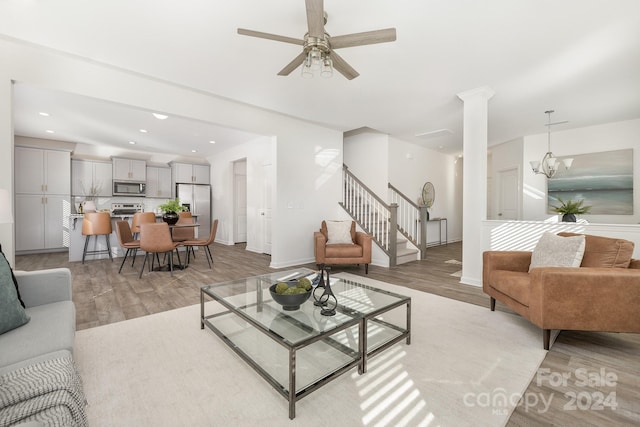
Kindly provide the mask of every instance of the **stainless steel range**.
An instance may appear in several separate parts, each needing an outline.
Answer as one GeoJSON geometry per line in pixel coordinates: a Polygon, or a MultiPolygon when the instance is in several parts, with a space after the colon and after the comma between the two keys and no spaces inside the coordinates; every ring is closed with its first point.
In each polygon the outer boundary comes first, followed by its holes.
{"type": "Polygon", "coordinates": [[[122,215],[132,215],[139,212],[143,212],[143,205],[140,203],[112,203],[111,208],[111,214],[115,216],[122,215]]]}

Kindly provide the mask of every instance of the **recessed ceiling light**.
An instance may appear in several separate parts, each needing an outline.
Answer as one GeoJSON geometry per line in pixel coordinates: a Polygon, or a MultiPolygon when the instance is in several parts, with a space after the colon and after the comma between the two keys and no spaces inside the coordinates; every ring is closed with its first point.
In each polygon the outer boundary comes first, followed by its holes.
{"type": "Polygon", "coordinates": [[[46,133],[50,133],[51,134],[55,133],[55,131],[51,130],[46,130],[46,133]]]}
{"type": "Polygon", "coordinates": [[[138,130],[142,133],[146,133],[149,132],[145,129],[140,129],[138,130]]]}
{"type": "Polygon", "coordinates": [[[137,143],[134,141],[129,141],[129,144],[134,145],[137,143]]]}
{"type": "Polygon", "coordinates": [[[215,144],[216,142],[217,141],[210,140],[209,143],[211,144],[215,144]]]}
{"type": "Polygon", "coordinates": [[[157,113],[152,113],[154,117],[155,117],[160,120],[164,120],[168,118],[168,116],[163,114],[157,113]]]}
{"type": "Polygon", "coordinates": [[[193,153],[196,153],[198,151],[194,149],[190,151],[193,153]]]}
{"type": "Polygon", "coordinates": [[[39,112],[39,115],[47,117],[51,115],[50,114],[45,112],[39,112]]]}

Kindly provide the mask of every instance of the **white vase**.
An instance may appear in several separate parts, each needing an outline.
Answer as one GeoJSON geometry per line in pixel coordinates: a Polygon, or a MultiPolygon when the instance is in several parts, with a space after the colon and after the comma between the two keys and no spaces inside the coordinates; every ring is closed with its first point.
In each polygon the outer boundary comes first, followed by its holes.
{"type": "Polygon", "coordinates": [[[83,212],[94,212],[96,211],[96,207],[95,202],[91,200],[88,200],[83,202],[83,212]]]}

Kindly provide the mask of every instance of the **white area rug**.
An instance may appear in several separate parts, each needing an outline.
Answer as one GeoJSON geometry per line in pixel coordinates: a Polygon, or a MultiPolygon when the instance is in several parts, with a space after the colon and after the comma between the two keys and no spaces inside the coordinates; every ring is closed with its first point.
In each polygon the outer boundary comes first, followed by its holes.
{"type": "Polygon", "coordinates": [[[505,424],[518,400],[537,370],[546,353],[542,348],[542,333],[520,317],[361,277],[344,273],[337,275],[412,297],[412,345],[403,342],[370,359],[367,373],[358,376],[356,368],[297,402],[295,420],[288,420],[288,402],[208,329],[200,330],[198,305],[77,332],[75,358],[83,379],[91,426],[377,426],[500,426],[505,424]]]}

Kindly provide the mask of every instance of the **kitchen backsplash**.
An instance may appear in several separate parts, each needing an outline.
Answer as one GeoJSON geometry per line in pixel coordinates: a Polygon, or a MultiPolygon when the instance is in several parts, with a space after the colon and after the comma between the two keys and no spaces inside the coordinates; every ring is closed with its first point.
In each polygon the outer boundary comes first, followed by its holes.
{"type": "MultiPolygon", "coordinates": [[[[167,199],[157,198],[135,197],[99,197],[94,200],[97,210],[108,209],[110,210],[112,203],[141,203],[145,212],[156,212],[158,206],[166,202],[167,199]]],[[[72,204],[73,214],[77,213],[77,206],[87,198],[85,197],[72,196],[72,204]]]]}

